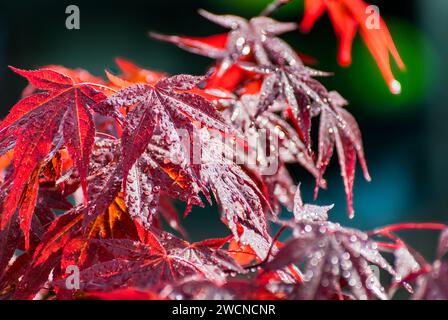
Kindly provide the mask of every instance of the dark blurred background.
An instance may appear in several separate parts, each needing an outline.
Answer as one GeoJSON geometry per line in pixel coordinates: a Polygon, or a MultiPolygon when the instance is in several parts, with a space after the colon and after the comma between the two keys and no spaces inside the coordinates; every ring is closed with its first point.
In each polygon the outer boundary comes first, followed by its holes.
{"type": "MultiPolygon", "coordinates": [[[[336,64],[336,40],[327,16],[320,20],[310,34],[304,35],[297,31],[284,36],[298,50],[319,60],[317,68],[335,73],[334,77],[323,81],[328,88],[337,90],[350,101],[349,109],[358,120],[363,133],[366,153],[373,181],[367,184],[358,173],[355,188],[355,220],[349,221],[346,217],[346,206],[337,161],[333,161],[328,176],[330,190],[320,193],[319,203],[336,203],[332,218],[346,224],[364,229],[405,221],[448,221],[447,167],[448,145],[446,141],[448,134],[448,70],[446,60],[448,56],[448,1],[443,0],[368,1],[379,6],[408,70],[402,74],[395,68],[395,73],[402,84],[403,92],[399,97],[390,94],[373,59],[358,35],[353,47],[353,65],[345,70],[336,64]]],[[[146,0],[106,1],[60,0],[24,1],[0,0],[0,114],[3,118],[17,100],[26,82],[6,68],[9,65],[29,69],[49,64],[59,64],[69,67],[81,67],[101,76],[104,69],[116,70],[112,59],[118,56],[129,59],[147,68],[175,73],[201,74],[212,62],[208,59],[188,53],[170,45],[151,40],[147,35],[149,29],[161,32],[203,36],[224,31],[196,14],[199,7],[217,13],[230,13],[250,17],[260,12],[269,1],[265,0],[166,0],[154,1],[146,0]],[[81,30],[67,30],[65,26],[65,8],[71,4],[79,5],[81,15],[81,30]]],[[[222,235],[227,231],[220,225],[216,209],[194,209],[184,222],[193,239],[222,235]]],[[[273,16],[281,20],[300,21],[303,13],[303,0],[296,0],[273,16]]],[[[431,257],[436,237],[431,233],[410,234],[411,243],[431,257]]],[[[301,181],[305,200],[312,201],[313,179],[301,171],[293,168],[295,178],[301,181]]]]}

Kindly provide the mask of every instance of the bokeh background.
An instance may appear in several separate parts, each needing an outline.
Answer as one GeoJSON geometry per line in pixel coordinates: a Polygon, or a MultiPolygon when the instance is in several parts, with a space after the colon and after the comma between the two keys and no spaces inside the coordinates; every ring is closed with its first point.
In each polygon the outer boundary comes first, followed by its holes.
{"type": "MultiPolygon", "coordinates": [[[[349,109],[358,120],[363,133],[366,153],[373,181],[367,184],[358,173],[355,188],[355,200],[356,218],[350,222],[346,217],[346,206],[337,161],[333,162],[327,177],[329,190],[321,192],[318,203],[336,203],[331,218],[342,223],[364,229],[405,221],[435,221],[448,222],[448,159],[448,85],[448,1],[444,0],[369,1],[379,6],[407,67],[406,73],[395,72],[403,87],[400,97],[390,94],[373,59],[358,35],[354,45],[352,66],[345,69],[336,64],[336,40],[327,16],[320,20],[310,34],[290,33],[284,36],[297,50],[314,57],[318,60],[317,68],[334,72],[335,76],[322,82],[329,88],[337,90],[350,101],[349,109]]],[[[101,76],[104,69],[116,70],[113,59],[118,56],[129,59],[145,67],[175,73],[201,74],[212,62],[208,59],[185,52],[173,46],[149,39],[147,31],[203,36],[224,31],[196,14],[199,7],[217,13],[230,13],[250,17],[260,12],[270,0],[144,0],[108,1],[60,0],[22,1],[0,0],[0,115],[2,119],[18,98],[26,82],[8,69],[8,65],[29,69],[49,64],[59,64],[69,67],[81,67],[101,76]],[[65,8],[72,3],[78,5],[81,13],[81,30],[67,30],[65,26],[65,8]]],[[[226,229],[220,224],[217,209],[210,208],[196,209],[184,220],[193,240],[226,234],[226,229]]],[[[436,235],[429,232],[419,232],[406,235],[413,245],[424,252],[430,259],[433,255],[436,235]]],[[[300,21],[303,13],[303,0],[296,0],[273,16],[285,21],[300,21]]],[[[291,168],[295,178],[301,182],[305,200],[312,201],[313,179],[298,168],[291,168]]]]}

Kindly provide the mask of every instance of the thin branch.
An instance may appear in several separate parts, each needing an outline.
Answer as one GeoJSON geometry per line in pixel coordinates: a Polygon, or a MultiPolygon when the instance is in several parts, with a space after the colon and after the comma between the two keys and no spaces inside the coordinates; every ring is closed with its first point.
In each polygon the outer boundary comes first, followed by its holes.
{"type": "Polygon", "coordinates": [[[286,228],[286,226],[282,226],[278,231],[274,238],[273,237],[272,243],[266,256],[261,262],[250,266],[244,267],[245,270],[249,270],[260,267],[261,266],[267,262],[271,255],[273,247],[274,247],[275,243],[286,228]]]}

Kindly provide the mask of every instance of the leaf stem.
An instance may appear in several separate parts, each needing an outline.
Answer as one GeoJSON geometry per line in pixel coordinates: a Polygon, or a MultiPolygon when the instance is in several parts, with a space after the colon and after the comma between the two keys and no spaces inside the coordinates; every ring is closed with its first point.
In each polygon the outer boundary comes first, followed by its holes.
{"type": "Polygon", "coordinates": [[[448,228],[448,226],[444,224],[438,223],[404,223],[400,224],[397,224],[391,225],[377,229],[374,230],[369,233],[372,235],[377,235],[388,234],[392,232],[406,230],[444,230],[448,228]]]}
{"type": "Polygon", "coordinates": [[[95,133],[99,136],[103,136],[101,137],[107,138],[112,140],[116,140],[118,138],[114,136],[103,132],[98,131],[95,133]]]}
{"type": "Polygon", "coordinates": [[[245,270],[248,270],[260,267],[261,266],[266,263],[271,255],[271,253],[275,244],[275,243],[286,228],[286,226],[282,226],[278,231],[273,239],[270,247],[268,252],[266,256],[261,262],[254,265],[244,267],[245,270]]]}

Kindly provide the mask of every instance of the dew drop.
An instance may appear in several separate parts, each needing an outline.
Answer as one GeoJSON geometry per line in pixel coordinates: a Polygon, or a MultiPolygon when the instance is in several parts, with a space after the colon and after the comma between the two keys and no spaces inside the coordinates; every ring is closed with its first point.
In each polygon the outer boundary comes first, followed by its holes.
{"type": "Polygon", "coordinates": [[[395,79],[391,81],[389,85],[391,92],[396,95],[400,94],[402,90],[401,83],[395,79]]]}

